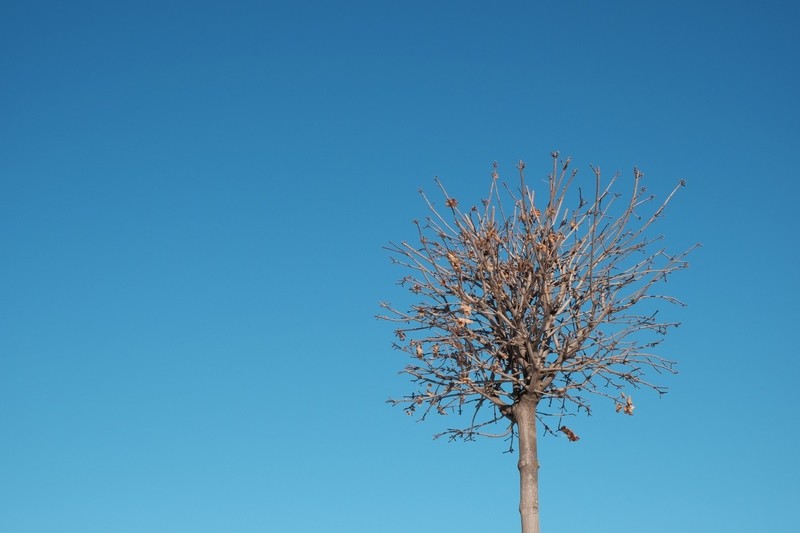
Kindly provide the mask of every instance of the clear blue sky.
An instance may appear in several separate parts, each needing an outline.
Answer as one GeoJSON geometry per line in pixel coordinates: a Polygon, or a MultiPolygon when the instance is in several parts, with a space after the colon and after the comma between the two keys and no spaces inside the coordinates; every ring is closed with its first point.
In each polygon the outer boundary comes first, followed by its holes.
{"type": "Polygon", "coordinates": [[[525,159],[534,182],[549,169],[549,151],[559,149],[588,173],[588,163],[628,173],[635,163],[645,171],[652,191],[662,194],[681,178],[688,182],[660,227],[673,251],[702,241],[689,270],[674,277],[668,289],[690,305],[667,313],[685,324],[670,335],[660,352],[681,362],[665,399],[640,394],[632,419],[597,404],[595,416],[570,421],[582,440],[543,438],[541,445],[542,524],[545,532],[799,531],[797,455],[800,359],[796,342],[800,115],[798,7],[787,2],[482,2],[46,2],[5,0],[0,21],[0,529],[12,533],[91,532],[464,532],[518,530],[516,461],[498,440],[464,444],[430,440],[447,420],[416,423],[383,401],[407,391],[401,354],[390,349],[391,326],[374,320],[378,301],[403,299],[382,244],[413,237],[411,219],[425,214],[416,191],[438,175],[462,202],[482,198],[494,159],[509,178],[516,160],[525,159]]]}

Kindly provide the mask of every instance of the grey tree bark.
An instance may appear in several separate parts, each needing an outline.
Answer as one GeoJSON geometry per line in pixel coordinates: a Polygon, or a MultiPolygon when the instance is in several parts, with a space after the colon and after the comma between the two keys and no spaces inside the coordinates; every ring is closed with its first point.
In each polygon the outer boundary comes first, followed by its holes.
{"type": "Polygon", "coordinates": [[[538,479],[538,472],[539,466],[537,448],[536,413],[537,401],[533,398],[525,397],[514,406],[513,411],[518,430],[519,446],[519,454],[518,467],[520,475],[520,504],[519,508],[521,519],[522,533],[540,533],[539,514],[538,479]]]}

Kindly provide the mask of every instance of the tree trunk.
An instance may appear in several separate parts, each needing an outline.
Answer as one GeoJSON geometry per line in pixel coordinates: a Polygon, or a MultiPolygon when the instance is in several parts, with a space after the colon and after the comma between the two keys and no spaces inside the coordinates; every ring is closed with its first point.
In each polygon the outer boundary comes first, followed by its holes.
{"type": "Polygon", "coordinates": [[[519,438],[519,456],[518,467],[520,474],[520,504],[519,508],[521,517],[522,533],[540,533],[539,514],[538,481],[538,471],[539,467],[537,449],[536,414],[537,400],[530,398],[523,398],[512,409],[517,426],[519,438]]]}

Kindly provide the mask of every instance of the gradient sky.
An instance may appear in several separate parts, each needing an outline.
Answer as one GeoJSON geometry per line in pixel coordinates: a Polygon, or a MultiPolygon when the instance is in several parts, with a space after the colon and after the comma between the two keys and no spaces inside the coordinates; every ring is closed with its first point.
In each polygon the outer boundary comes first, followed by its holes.
{"type": "Polygon", "coordinates": [[[403,354],[391,350],[391,325],[374,320],[379,301],[405,299],[382,244],[415,236],[411,220],[426,213],[417,188],[433,191],[436,174],[462,203],[477,202],[487,190],[492,160],[512,179],[516,160],[525,159],[533,186],[548,172],[552,149],[571,156],[588,180],[590,162],[610,173],[641,167],[652,191],[663,196],[680,178],[688,181],[659,227],[674,252],[702,241],[689,270],[673,277],[667,290],[689,305],[664,311],[684,325],[673,331],[658,353],[681,361],[666,398],[640,393],[634,418],[614,414],[612,405],[595,404],[595,415],[569,421],[582,440],[546,437],[540,441],[542,526],[545,532],[798,531],[798,426],[800,354],[791,337],[798,318],[798,194],[800,11],[794,2],[455,2],[49,2],[4,0],[0,21],[0,531],[17,533],[92,532],[478,532],[518,530],[516,459],[501,441],[454,443],[430,439],[448,419],[417,423],[383,401],[411,390],[402,376],[403,354]]]}

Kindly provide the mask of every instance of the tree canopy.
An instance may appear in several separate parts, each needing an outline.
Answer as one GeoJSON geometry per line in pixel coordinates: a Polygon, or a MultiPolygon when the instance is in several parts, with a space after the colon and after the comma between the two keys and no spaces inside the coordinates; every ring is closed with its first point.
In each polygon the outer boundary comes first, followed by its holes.
{"type": "Polygon", "coordinates": [[[414,361],[403,369],[416,385],[415,390],[391,403],[402,404],[409,415],[469,413],[468,422],[438,434],[467,439],[480,435],[513,437],[516,425],[513,406],[526,396],[536,398],[537,417],[547,432],[563,432],[571,441],[579,437],[561,422],[564,414],[576,411],[591,412],[590,397],[597,396],[611,400],[618,412],[633,414],[632,389],[646,387],[663,394],[667,388],[648,379],[646,372],[673,373],[675,362],[656,354],[653,350],[676,323],[660,320],[654,300],[680,304],[675,298],[655,292],[655,285],[686,265],[688,251],[672,255],[661,245],[662,237],[647,235],[684,181],[680,181],[663,202],[657,203],[644,185],[644,173],[634,167],[626,196],[614,190],[623,180],[619,173],[604,183],[599,168],[591,166],[593,177],[588,184],[580,184],[568,158],[561,160],[555,151],[546,190],[538,194],[526,184],[524,162],[518,162],[519,185],[514,187],[501,183],[496,163],[493,167],[487,196],[478,204],[464,206],[436,179],[445,203],[441,208],[420,190],[430,212],[424,220],[415,220],[417,243],[392,243],[389,247],[393,261],[409,272],[399,282],[416,296],[417,302],[402,310],[383,302],[386,313],[380,317],[397,323],[395,348],[408,353],[414,361]],[[500,430],[490,427],[504,420],[508,422],[500,430]]]}

